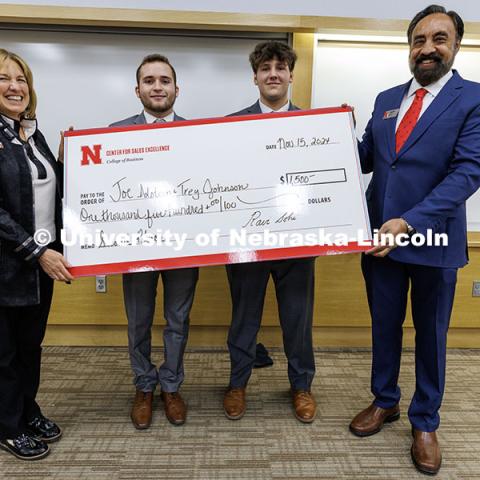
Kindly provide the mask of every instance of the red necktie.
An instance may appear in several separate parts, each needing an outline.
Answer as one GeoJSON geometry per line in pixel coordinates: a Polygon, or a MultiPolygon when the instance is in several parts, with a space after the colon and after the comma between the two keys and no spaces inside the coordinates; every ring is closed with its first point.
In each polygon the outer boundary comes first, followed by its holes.
{"type": "Polygon", "coordinates": [[[415,97],[410,107],[406,113],[401,121],[396,133],[396,153],[398,153],[410,135],[414,128],[416,124],[421,111],[423,103],[423,99],[428,92],[425,88],[419,88],[415,93],[415,97]]]}

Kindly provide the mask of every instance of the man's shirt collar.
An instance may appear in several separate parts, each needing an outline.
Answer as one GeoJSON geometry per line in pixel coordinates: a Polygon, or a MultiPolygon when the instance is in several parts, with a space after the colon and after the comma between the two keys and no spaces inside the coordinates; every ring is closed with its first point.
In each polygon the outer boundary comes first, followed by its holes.
{"type": "Polygon", "coordinates": [[[288,102],[283,106],[277,110],[274,110],[270,107],[266,105],[260,100],[259,99],[259,103],[261,110],[262,113],[282,112],[284,112],[289,111],[290,105],[290,101],[286,101],[288,102]]]}
{"type": "MultiPolygon", "coordinates": [[[[154,123],[159,118],[152,115],[144,110],[144,114],[147,125],[148,124],[154,123]]],[[[174,117],[175,115],[173,111],[170,114],[162,118],[165,122],[169,122],[174,121],[174,117]]]]}
{"type": "Polygon", "coordinates": [[[429,85],[422,87],[415,78],[413,78],[407,94],[407,98],[414,95],[418,89],[423,88],[427,90],[429,94],[430,94],[434,97],[436,97],[449,80],[452,78],[453,74],[452,70],[451,70],[445,74],[445,75],[435,82],[429,85]]]}

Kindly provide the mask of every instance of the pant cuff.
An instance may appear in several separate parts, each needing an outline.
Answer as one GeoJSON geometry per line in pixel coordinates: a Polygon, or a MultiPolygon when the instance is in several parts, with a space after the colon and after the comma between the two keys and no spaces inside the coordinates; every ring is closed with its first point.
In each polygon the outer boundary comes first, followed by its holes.
{"type": "Polygon", "coordinates": [[[377,399],[376,398],[373,402],[374,405],[381,408],[385,409],[389,409],[394,407],[400,402],[398,401],[384,401],[377,399]]]}

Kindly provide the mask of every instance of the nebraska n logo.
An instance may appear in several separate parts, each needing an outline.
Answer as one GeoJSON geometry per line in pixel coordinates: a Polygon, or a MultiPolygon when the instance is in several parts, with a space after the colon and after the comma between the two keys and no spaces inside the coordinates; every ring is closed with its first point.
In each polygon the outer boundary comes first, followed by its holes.
{"type": "Polygon", "coordinates": [[[100,154],[101,152],[102,145],[98,144],[99,145],[93,145],[93,149],[88,146],[81,146],[82,156],[81,165],[84,166],[88,165],[89,163],[98,164],[102,164],[102,159],[100,154]]]}

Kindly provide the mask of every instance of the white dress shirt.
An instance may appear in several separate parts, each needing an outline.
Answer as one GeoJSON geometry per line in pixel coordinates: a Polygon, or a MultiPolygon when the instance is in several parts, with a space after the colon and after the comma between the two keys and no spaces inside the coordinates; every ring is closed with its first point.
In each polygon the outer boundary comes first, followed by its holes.
{"type": "Polygon", "coordinates": [[[419,84],[415,78],[413,78],[410,86],[402,101],[397,118],[396,129],[397,130],[401,122],[401,121],[412,104],[415,97],[415,93],[418,89],[423,88],[428,91],[423,100],[422,109],[418,118],[420,118],[433,101],[453,75],[451,70],[437,81],[427,86],[423,87],[419,84]]]}
{"type": "Polygon", "coordinates": [[[267,113],[284,112],[288,111],[290,107],[290,101],[286,101],[288,102],[280,108],[276,110],[274,110],[266,105],[260,100],[259,101],[260,106],[262,114],[263,113],[267,113]]]}
{"type": "Polygon", "coordinates": [[[173,111],[168,115],[162,118],[160,118],[156,117],[145,111],[143,111],[146,121],[147,124],[155,123],[158,119],[158,121],[162,121],[169,122],[174,121],[174,113],[173,111]]]}

